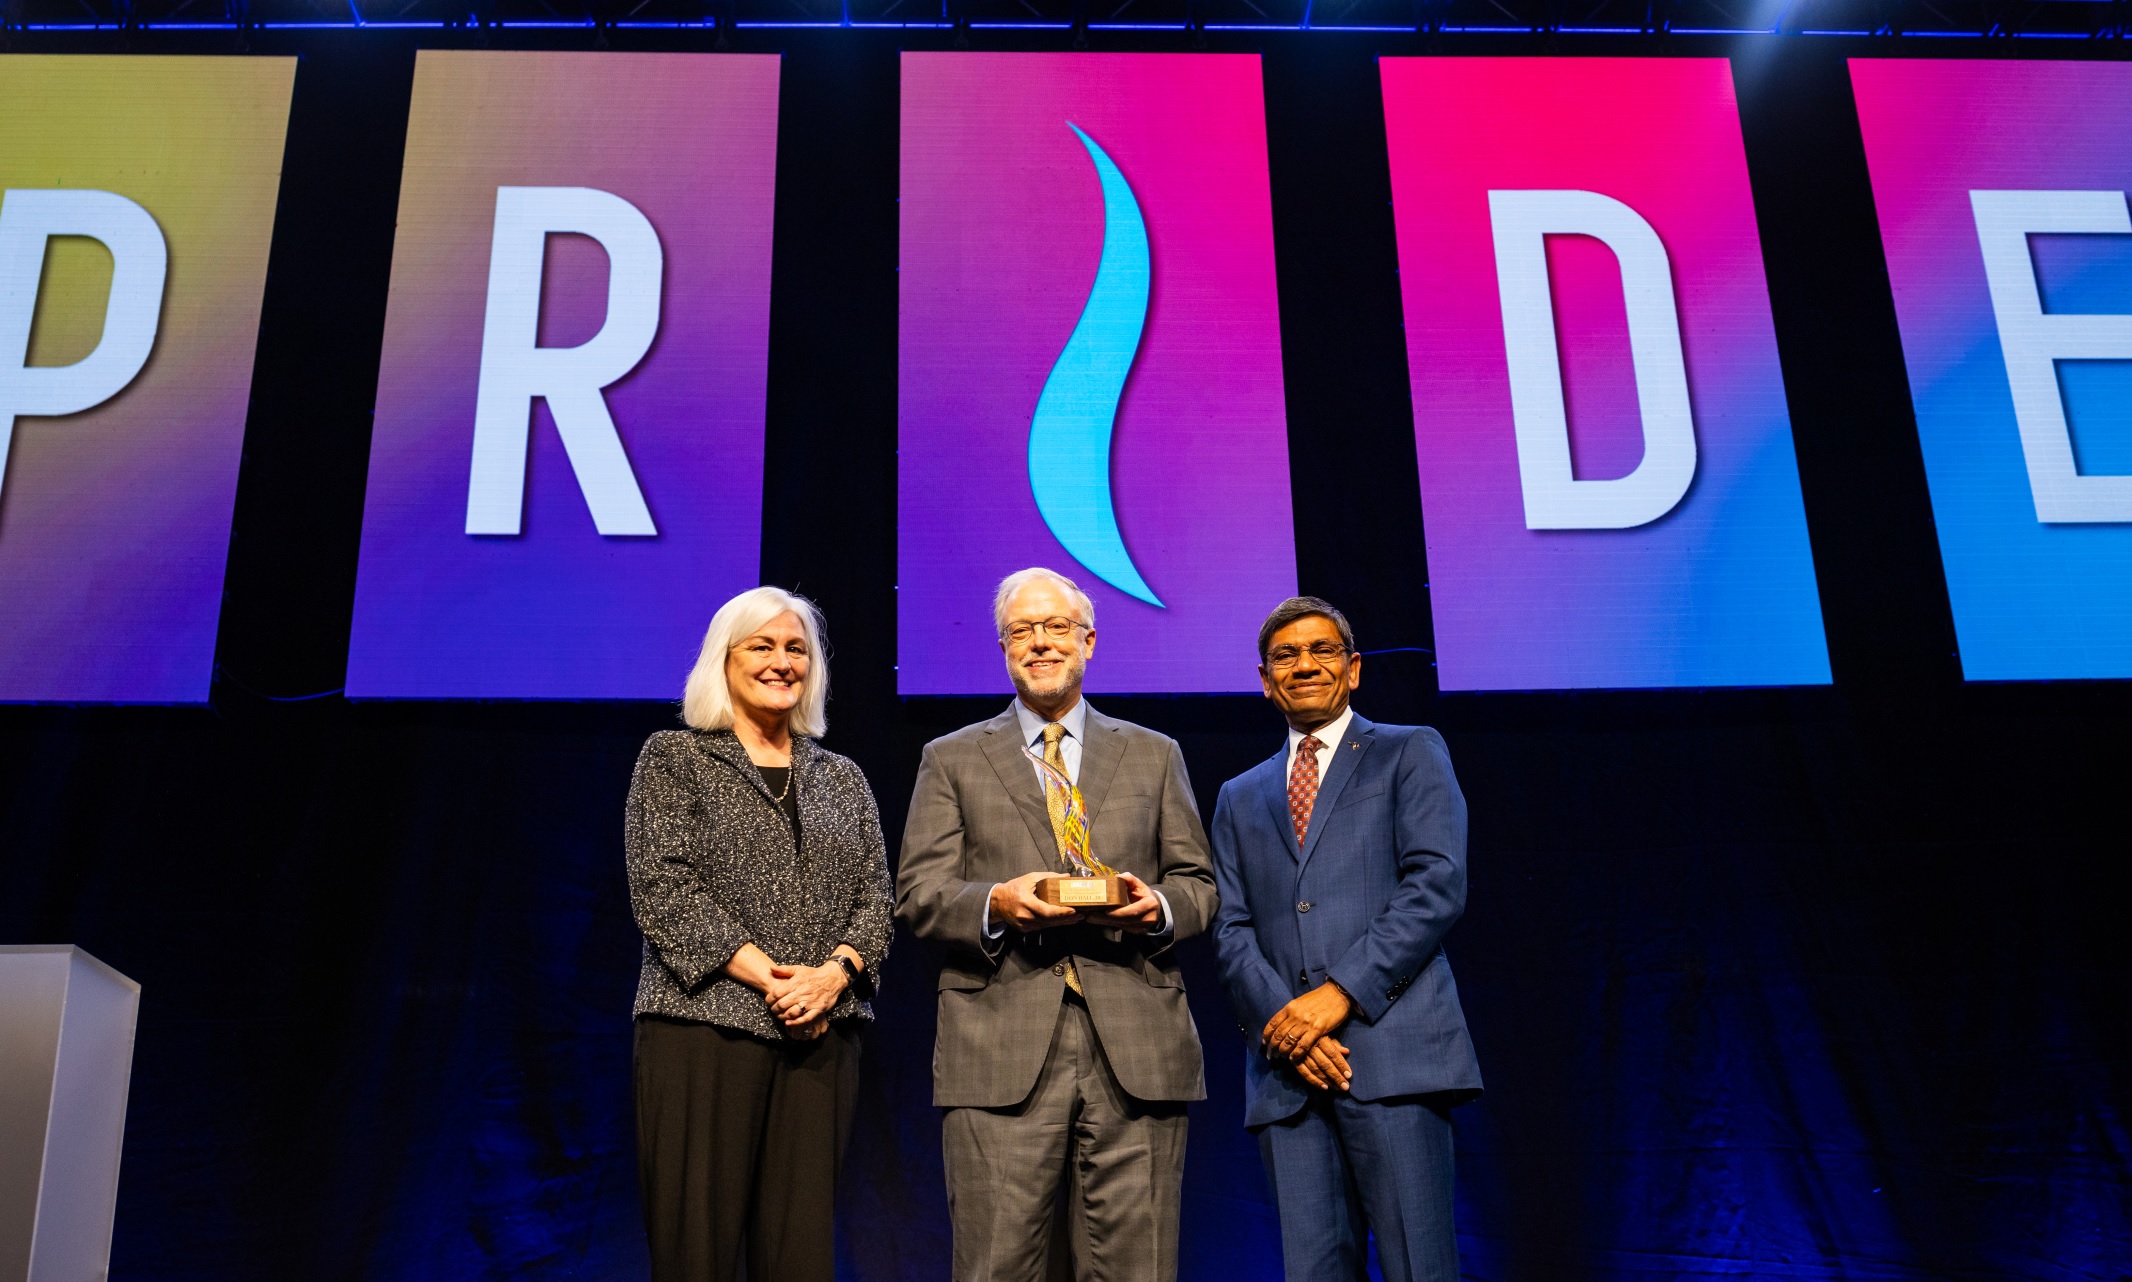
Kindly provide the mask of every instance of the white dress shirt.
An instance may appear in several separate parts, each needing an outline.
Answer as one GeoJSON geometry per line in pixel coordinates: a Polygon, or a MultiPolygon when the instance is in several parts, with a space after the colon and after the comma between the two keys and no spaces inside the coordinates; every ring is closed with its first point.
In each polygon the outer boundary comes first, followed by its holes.
{"type": "MultiPolygon", "coordinates": [[[[1087,721],[1088,706],[1085,699],[1078,699],[1058,722],[1066,729],[1059,746],[1069,779],[1077,786],[1087,721]]],[[[1044,751],[1043,732],[1049,722],[1017,698],[1013,704],[1024,745],[1041,757],[1044,751]]],[[[1163,936],[1172,932],[1173,923],[1169,902],[1159,889],[1149,888],[1161,905],[1161,925],[1150,935],[1163,936]]],[[[997,939],[1005,933],[1005,924],[994,925],[990,912],[990,900],[988,895],[984,918],[984,931],[987,939],[997,939]]],[[[1042,788],[1046,770],[1035,761],[1030,764],[1042,788]]]]}
{"type": "MultiPolygon", "coordinates": [[[[1315,755],[1321,786],[1334,751],[1340,746],[1354,714],[1351,704],[1332,722],[1309,733],[1320,741],[1320,746],[1315,755]]],[[[1290,727],[1287,743],[1287,756],[1284,780],[1293,778],[1297,751],[1305,734],[1290,727]]]]}

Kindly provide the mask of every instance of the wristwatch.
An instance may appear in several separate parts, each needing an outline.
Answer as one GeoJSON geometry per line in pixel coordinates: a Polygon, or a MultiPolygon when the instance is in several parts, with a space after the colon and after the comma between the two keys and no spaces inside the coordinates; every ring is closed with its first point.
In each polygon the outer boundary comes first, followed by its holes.
{"type": "Polygon", "coordinates": [[[834,955],[834,959],[845,972],[850,990],[859,1000],[869,1000],[874,995],[875,987],[870,972],[854,965],[848,956],[839,953],[834,955]]]}

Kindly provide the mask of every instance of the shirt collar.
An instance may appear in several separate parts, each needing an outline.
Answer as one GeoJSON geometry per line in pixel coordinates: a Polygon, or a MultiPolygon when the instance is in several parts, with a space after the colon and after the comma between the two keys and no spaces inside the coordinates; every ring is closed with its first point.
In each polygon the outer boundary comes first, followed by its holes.
{"type": "MultiPolygon", "coordinates": [[[[1030,709],[1017,697],[1013,703],[1024,744],[1033,746],[1040,740],[1046,720],[1030,709]]],[[[1081,697],[1061,720],[1067,736],[1077,742],[1085,743],[1085,729],[1088,712],[1087,698],[1081,697]]]]}
{"type": "MultiPolygon", "coordinates": [[[[1337,746],[1344,736],[1355,713],[1351,702],[1335,720],[1311,732],[1320,742],[1329,748],[1337,746]]],[[[1291,727],[1288,734],[1287,747],[1290,757],[1296,752],[1304,734],[1291,727]]]]}

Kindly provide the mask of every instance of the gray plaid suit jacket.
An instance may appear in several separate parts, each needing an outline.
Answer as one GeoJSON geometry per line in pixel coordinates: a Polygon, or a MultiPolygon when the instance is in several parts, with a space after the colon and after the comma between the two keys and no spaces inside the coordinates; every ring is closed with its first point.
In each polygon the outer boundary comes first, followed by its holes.
{"type": "Polygon", "coordinates": [[[1078,784],[1089,813],[1092,850],[1098,858],[1161,891],[1171,906],[1174,934],[1159,938],[1106,932],[1083,926],[987,941],[983,932],[986,900],[994,883],[1060,865],[1041,786],[1021,744],[1012,705],[1001,715],[933,741],[924,750],[902,845],[895,914],[917,935],[942,945],[933,1100],[940,1107],[1006,1107],[1022,1101],[1033,1088],[1047,1054],[1064,989],[1062,958],[1074,957],[1093,1024],[1120,1089],[1141,1100],[1184,1101],[1205,1098],[1201,1048],[1174,956],[1174,943],[1205,931],[1217,906],[1209,849],[1180,749],[1169,737],[1089,709],[1078,784]]]}

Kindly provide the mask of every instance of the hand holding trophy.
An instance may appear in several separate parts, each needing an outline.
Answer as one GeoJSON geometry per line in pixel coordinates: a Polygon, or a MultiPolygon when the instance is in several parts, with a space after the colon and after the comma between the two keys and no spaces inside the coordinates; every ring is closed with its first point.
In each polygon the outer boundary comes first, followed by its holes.
{"type": "Polygon", "coordinates": [[[1132,898],[1118,872],[1092,856],[1085,805],[1076,785],[1065,774],[1026,746],[1023,751],[1040,768],[1045,788],[1047,807],[1059,820],[1054,826],[1061,832],[1060,851],[1065,874],[1046,878],[1037,884],[1036,897],[1052,905],[1080,909],[1106,910],[1126,905],[1132,898]]]}

